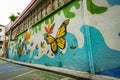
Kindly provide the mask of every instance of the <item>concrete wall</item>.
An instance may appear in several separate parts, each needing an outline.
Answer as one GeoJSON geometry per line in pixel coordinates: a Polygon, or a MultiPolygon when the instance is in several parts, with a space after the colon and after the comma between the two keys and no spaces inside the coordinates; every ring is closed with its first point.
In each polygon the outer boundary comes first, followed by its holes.
{"type": "Polygon", "coordinates": [[[0,28],[2,31],[0,33],[0,41],[3,41],[4,39],[5,31],[5,27],[4,26],[0,26],[0,28]]]}
{"type": "Polygon", "coordinates": [[[1,56],[3,52],[3,47],[2,49],[4,39],[5,35],[4,37],[5,33],[5,27],[2,25],[0,25],[0,30],[1,28],[0,35],[0,56],[1,56]]]}
{"type": "Polygon", "coordinates": [[[52,66],[56,67],[65,68],[77,71],[81,71],[93,73],[106,75],[120,78],[120,41],[120,25],[119,27],[120,21],[120,1],[118,0],[74,0],[69,3],[69,4],[62,7],[45,18],[36,24],[30,29],[26,32],[21,34],[18,36],[16,41],[13,41],[9,42],[7,50],[7,58],[13,59],[19,61],[31,63],[40,64],[48,66],[52,66]]]}

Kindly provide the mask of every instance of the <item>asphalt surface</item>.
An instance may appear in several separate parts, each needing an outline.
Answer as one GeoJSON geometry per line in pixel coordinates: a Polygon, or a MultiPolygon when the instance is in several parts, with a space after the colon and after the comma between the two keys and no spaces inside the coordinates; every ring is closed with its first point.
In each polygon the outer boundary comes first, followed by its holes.
{"type": "Polygon", "coordinates": [[[24,66],[8,62],[0,59],[0,80],[84,80],[86,79],[82,79],[74,78],[69,76],[58,74],[51,72],[46,71],[34,68],[24,66]]]}

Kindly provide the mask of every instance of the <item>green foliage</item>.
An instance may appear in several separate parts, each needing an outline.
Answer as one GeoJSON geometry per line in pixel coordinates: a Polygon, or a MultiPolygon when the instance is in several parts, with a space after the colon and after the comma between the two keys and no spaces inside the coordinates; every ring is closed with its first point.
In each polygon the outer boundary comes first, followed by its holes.
{"type": "Polygon", "coordinates": [[[12,13],[9,17],[10,20],[14,22],[20,14],[21,13],[17,12],[17,15],[16,15],[12,13]]]}
{"type": "Polygon", "coordinates": [[[107,7],[103,7],[95,5],[92,1],[93,0],[87,0],[87,7],[88,11],[89,11],[93,14],[99,14],[103,13],[107,11],[107,7]]]}

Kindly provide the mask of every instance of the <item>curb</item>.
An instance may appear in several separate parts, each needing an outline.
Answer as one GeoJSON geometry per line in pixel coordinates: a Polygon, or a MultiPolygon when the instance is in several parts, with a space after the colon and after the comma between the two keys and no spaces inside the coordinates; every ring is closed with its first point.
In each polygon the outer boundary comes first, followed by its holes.
{"type": "Polygon", "coordinates": [[[35,68],[47,71],[53,72],[58,74],[67,75],[71,77],[79,79],[83,78],[85,80],[120,80],[120,78],[111,77],[102,75],[99,75],[91,74],[87,72],[78,71],[72,70],[61,68],[51,66],[47,66],[38,64],[27,63],[13,60],[4,58],[2,57],[0,57],[0,59],[13,63],[22,65],[35,68]]]}

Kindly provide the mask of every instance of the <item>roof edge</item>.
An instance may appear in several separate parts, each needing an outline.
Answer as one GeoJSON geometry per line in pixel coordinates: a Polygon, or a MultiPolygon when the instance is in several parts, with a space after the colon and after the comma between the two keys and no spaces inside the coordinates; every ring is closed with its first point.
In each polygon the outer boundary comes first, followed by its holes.
{"type": "Polygon", "coordinates": [[[1,27],[6,27],[4,25],[0,24],[1,27]]]}
{"type": "Polygon", "coordinates": [[[25,12],[26,14],[28,10],[33,6],[36,1],[37,3],[37,0],[31,0],[31,1],[23,11],[20,15],[13,23],[10,27],[10,29],[14,28],[16,25],[25,14],[25,12]]]}

